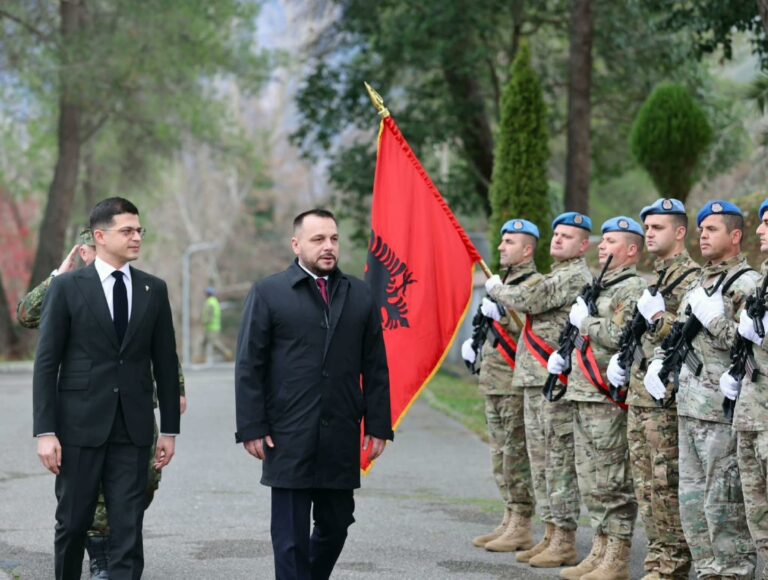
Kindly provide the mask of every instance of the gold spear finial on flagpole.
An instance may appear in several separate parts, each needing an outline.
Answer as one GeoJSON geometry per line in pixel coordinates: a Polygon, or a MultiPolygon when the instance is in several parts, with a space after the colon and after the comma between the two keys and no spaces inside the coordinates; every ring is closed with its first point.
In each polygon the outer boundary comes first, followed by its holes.
{"type": "Polygon", "coordinates": [[[382,118],[386,118],[390,116],[389,110],[384,106],[384,102],[381,96],[371,85],[366,82],[364,82],[366,88],[373,105],[376,109],[378,113],[382,118]]]}

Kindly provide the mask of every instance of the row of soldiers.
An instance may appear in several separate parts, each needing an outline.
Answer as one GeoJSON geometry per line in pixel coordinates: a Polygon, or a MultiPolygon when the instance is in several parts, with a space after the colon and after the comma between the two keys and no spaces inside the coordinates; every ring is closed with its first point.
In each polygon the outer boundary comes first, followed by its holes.
{"type": "MultiPolygon", "coordinates": [[[[554,265],[548,274],[537,273],[533,260],[539,237],[538,227],[524,219],[511,219],[501,228],[500,261],[506,273],[489,278],[477,321],[488,326],[487,338],[481,348],[470,338],[461,347],[467,365],[479,367],[479,383],[485,402],[495,480],[507,507],[499,527],[473,541],[489,551],[517,552],[516,560],[541,568],[563,567],[560,578],[590,580],[629,579],[629,554],[636,516],[639,510],[648,538],[644,580],[688,577],[692,563],[698,578],[753,578],[758,551],[764,562],[768,556],[768,390],[768,342],[757,329],[768,326],[768,315],[758,313],[756,322],[743,306],[757,292],[768,261],[759,273],[751,269],[741,250],[745,224],[740,208],[722,199],[707,203],[697,215],[700,250],[706,263],[700,267],[684,248],[689,223],[684,205],[676,199],[661,199],[641,210],[641,223],[623,215],[604,222],[598,250],[603,272],[596,284],[585,260],[592,226],[589,216],[567,211],[553,220],[550,252],[554,265]],[[588,510],[594,535],[590,553],[580,561],[574,540],[582,501],[588,510]],[[735,342],[754,346],[753,372],[742,378],[731,367],[731,349],[735,342]],[[638,319],[645,324],[634,365],[619,355],[629,330],[638,319]],[[644,246],[654,258],[655,281],[651,287],[635,270],[644,246]],[[672,345],[686,344],[690,351],[678,373],[667,373],[667,359],[672,345]],[[530,523],[535,509],[545,525],[544,537],[535,544],[530,523]],[[733,422],[723,412],[724,400],[736,401],[733,422]],[[565,330],[573,329],[576,337],[570,353],[565,330]]],[[[768,253],[768,200],[759,208],[760,251],[768,253]]]]}

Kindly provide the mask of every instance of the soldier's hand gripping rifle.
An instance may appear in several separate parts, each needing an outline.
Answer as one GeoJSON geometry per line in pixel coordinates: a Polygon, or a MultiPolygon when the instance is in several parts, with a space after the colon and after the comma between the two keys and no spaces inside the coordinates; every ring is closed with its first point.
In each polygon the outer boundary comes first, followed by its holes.
{"type": "MultiPolygon", "coordinates": [[[[632,317],[627,323],[620,337],[618,364],[627,374],[627,383],[621,387],[610,384],[610,396],[616,403],[622,403],[626,401],[628,391],[629,373],[635,361],[643,358],[641,342],[643,336],[650,326],[645,318],[639,311],[636,304],[632,317]]],[[[667,270],[662,270],[655,284],[649,288],[650,294],[655,296],[659,290],[667,270]]]]}
{"type": "MultiPolygon", "coordinates": [[[[696,355],[693,349],[693,340],[703,327],[697,317],[693,314],[689,303],[685,312],[688,317],[685,323],[676,322],[673,326],[672,330],[662,344],[664,351],[664,357],[658,376],[662,383],[666,385],[670,382],[670,377],[673,382],[673,390],[669,399],[660,398],[655,400],[657,407],[669,407],[675,399],[679,386],[679,377],[682,365],[686,364],[695,376],[699,375],[703,367],[701,360],[696,355]]],[[[728,273],[723,272],[712,287],[706,290],[707,296],[712,296],[720,286],[728,273]]]]}
{"type": "MultiPolygon", "coordinates": [[[[578,329],[567,319],[559,337],[559,346],[557,352],[565,361],[566,366],[561,375],[568,376],[572,370],[571,357],[573,350],[583,344],[583,340],[578,329]]],[[[613,259],[613,255],[609,254],[600,275],[590,284],[586,284],[579,296],[585,301],[591,317],[598,313],[596,302],[602,290],[603,279],[613,259]]],[[[560,387],[555,391],[559,375],[550,373],[543,389],[543,396],[550,402],[559,400],[565,393],[567,386],[561,383],[560,387]]]]}
{"type": "MultiPolygon", "coordinates": [[[[471,337],[471,347],[475,354],[475,360],[471,363],[465,360],[465,364],[472,374],[478,374],[480,371],[480,367],[482,348],[491,329],[492,320],[485,316],[481,309],[483,304],[480,304],[472,320],[473,330],[471,337]]],[[[505,315],[505,310],[502,305],[494,301],[499,310],[502,317],[505,315]]],[[[494,335],[494,344],[492,345],[495,349],[497,340],[494,335]]],[[[493,301],[490,297],[489,300],[493,301]]]]}
{"type": "MultiPolygon", "coordinates": [[[[738,333],[730,353],[731,366],[728,372],[738,383],[740,392],[743,379],[748,376],[751,381],[755,381],[758,373],[756,363],[754,358],[752,342],[738,333]]],[[[765,338],[765,330],[763,324],[763,318],[766,312],[765,297],[768,284],[768,275],[763,278],[762,285],[756,290],[755,295],[747,297],[745,309],[752,321],[755,332],[760,338],[765,338]]],[[[729,422],[733,422],[733,415],[738,395],[735,399],[724,398],[722,406],[725,419],[729,422]]]]}

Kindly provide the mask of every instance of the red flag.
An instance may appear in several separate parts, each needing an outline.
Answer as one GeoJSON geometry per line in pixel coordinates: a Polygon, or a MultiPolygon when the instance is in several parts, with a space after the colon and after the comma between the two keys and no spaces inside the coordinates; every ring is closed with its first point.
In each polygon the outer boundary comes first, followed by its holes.
{"type": "MultiPolygon", "coordinates": [[[[415,400],[441,365],[471,304],[472,299],[474,263],[482,259],[391,117],[387,115],[382,121],[373,194],[372,230],[365,276],[380,308],[390,376],[392,426],[396,429],[415,400]]],[[[361,466],[366,473],[371,467],[367,453],[363,452],[361,466]]]]}

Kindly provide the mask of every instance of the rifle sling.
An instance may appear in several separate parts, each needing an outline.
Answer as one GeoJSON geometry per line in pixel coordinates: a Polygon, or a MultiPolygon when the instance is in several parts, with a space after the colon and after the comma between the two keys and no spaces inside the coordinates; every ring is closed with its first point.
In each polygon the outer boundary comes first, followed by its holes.
{"type": "MultiPolygon", "coordinates": [[[[523,339],[528,350],[546,371],[549,357],[555,350],[543,339],[536,334],[532,328],[532,320],[530,316],[526,316],[526,321],[523,333],[523,339]]],[[[561,374],[558,379],[562,384],[567,385],[568,381],[568,377],[561,374]]]]}
{"type": "Polygon", "coordinates": [[[596,389],[613,403],[626,411],[628,407],[625,403],[615,401],[610,394],[610,388],[603,378],[590,343],[589,337],[583,337],[584,343],[583,347],[576,350],[578,363],[585,377],[596,389]]]}
{"type": "Polygon", "coordinates": [[[698,268],[691,268],[684,272],[662,290],[660,292],[662,296],[666,298],[667,296],[691,274],[695,272],[698,272],[702,269],[698,268]]]}
{"type": "Polygon", "coordinates": [[[495,339],[497,350],[508,364],[513,371],[516,367],[516,361],[517,343],[505,330],[499,322],[493,321],[489,328],[495,339]]]}

